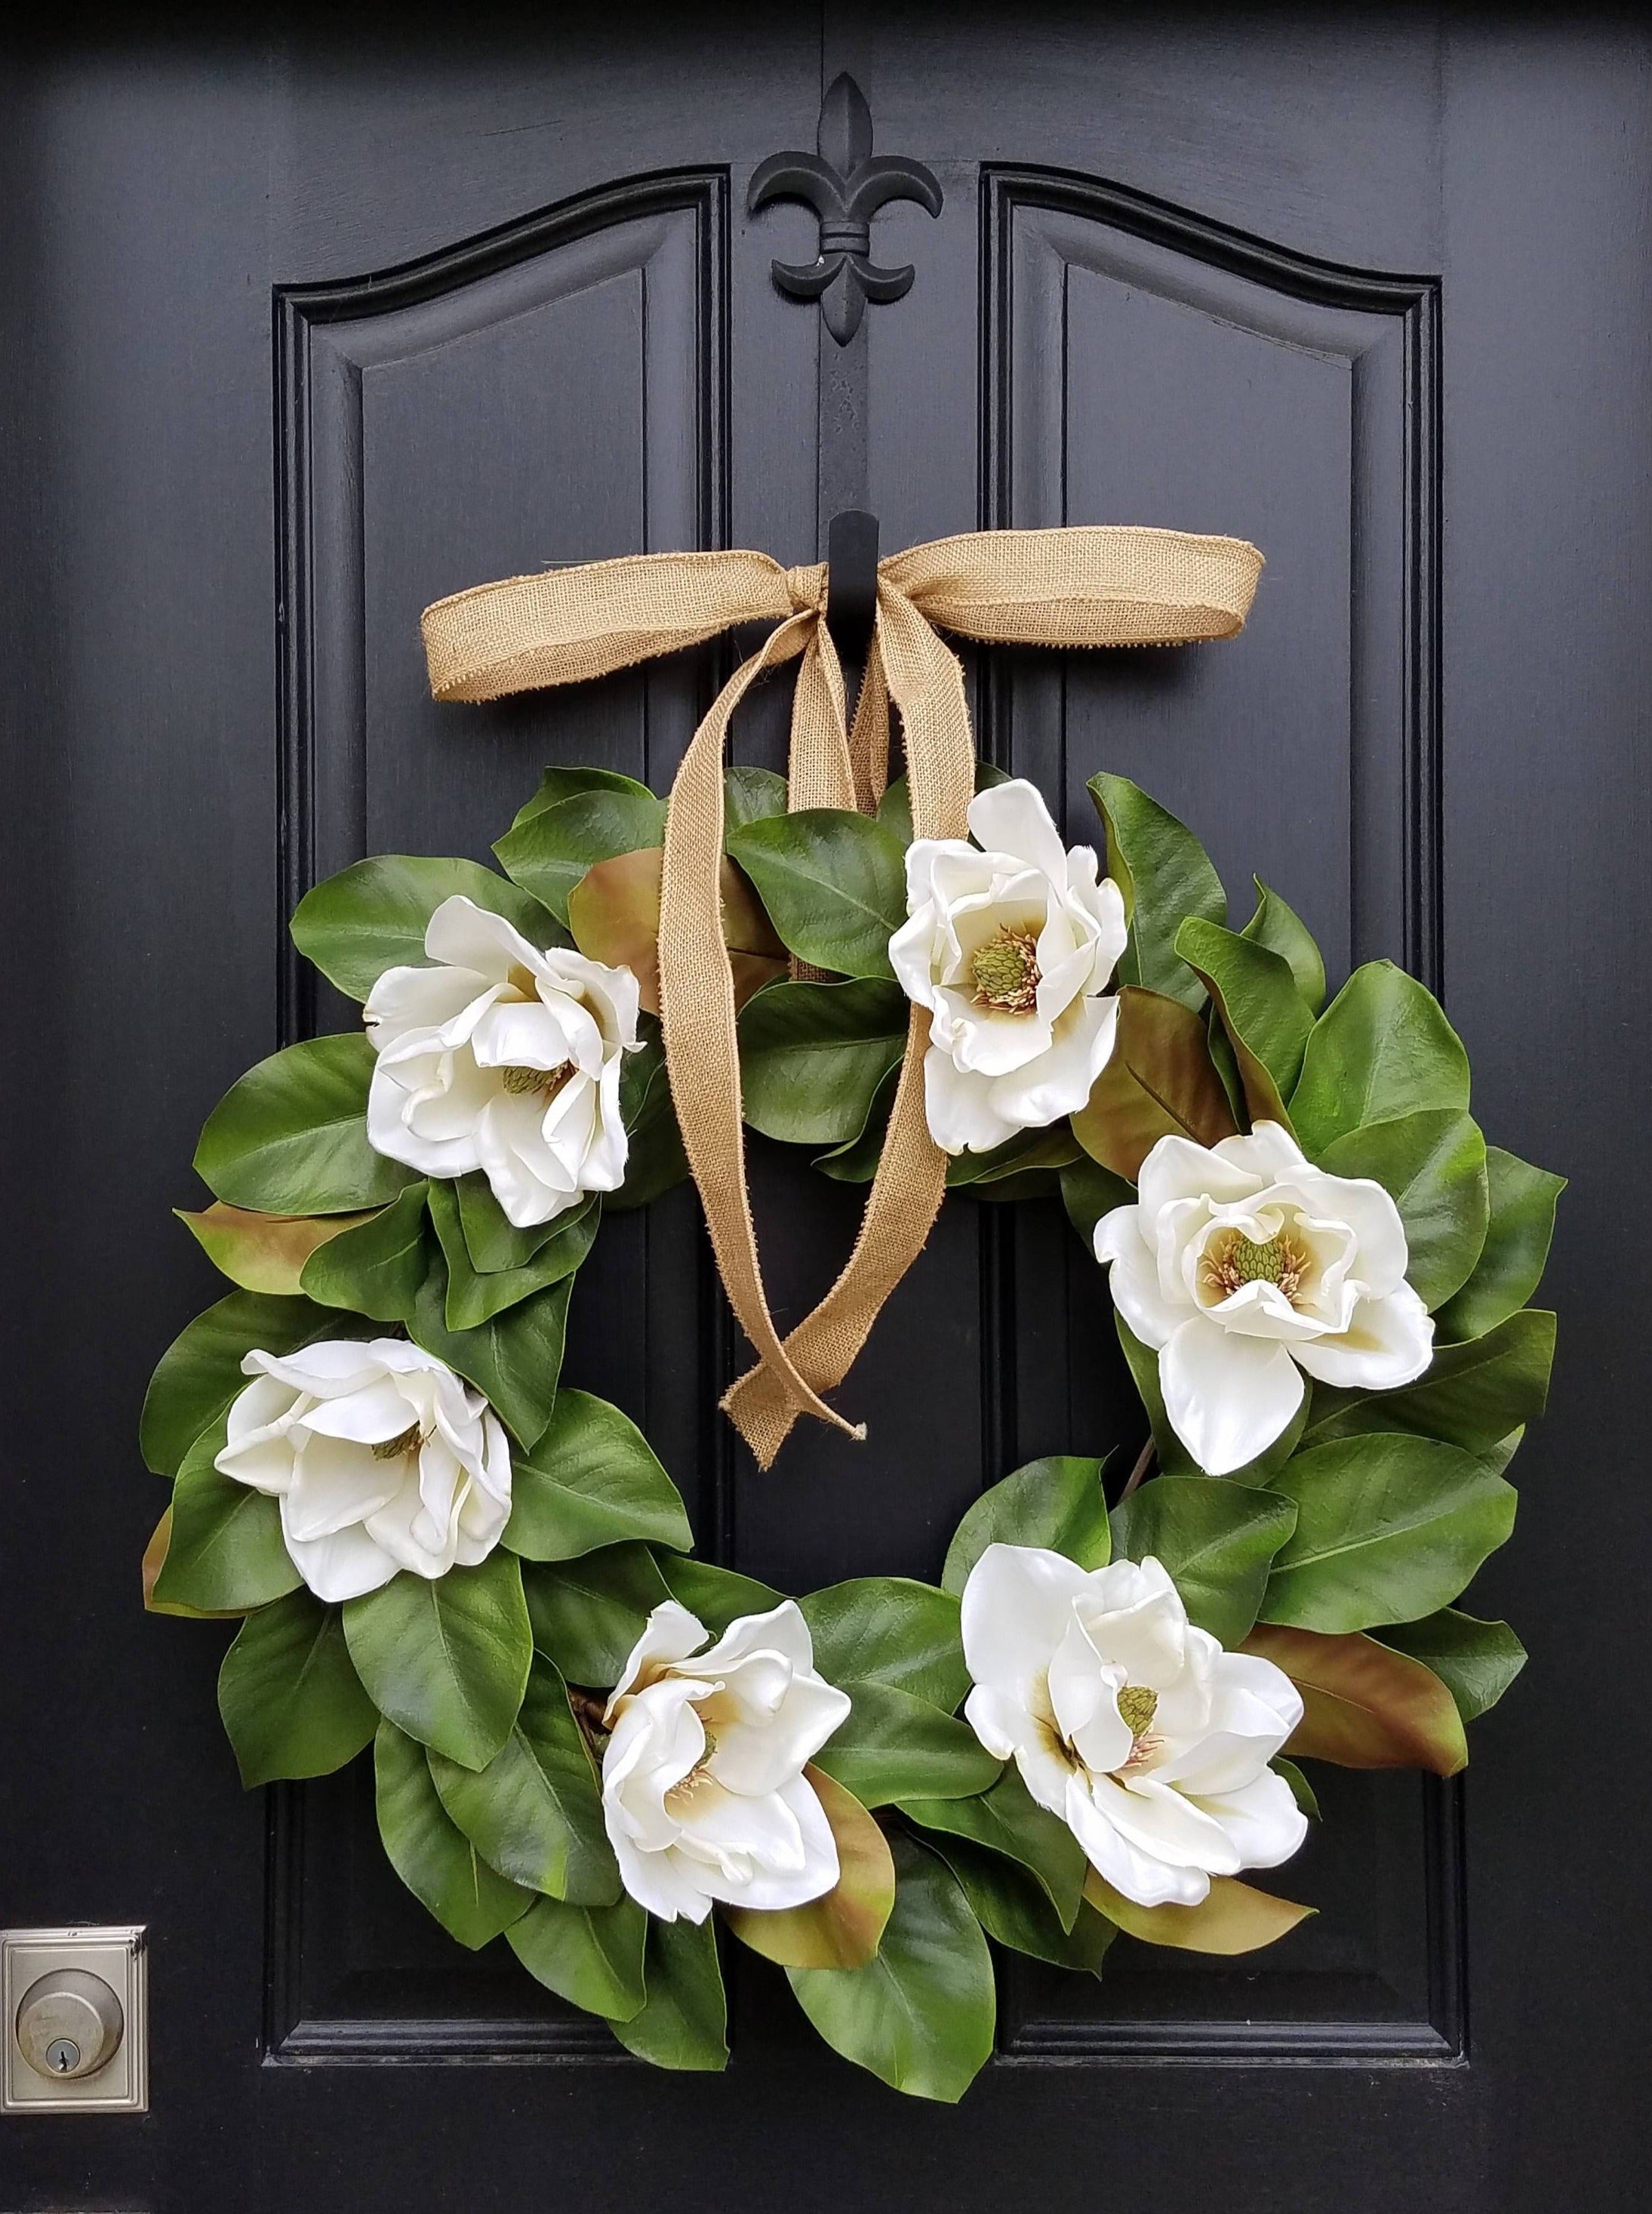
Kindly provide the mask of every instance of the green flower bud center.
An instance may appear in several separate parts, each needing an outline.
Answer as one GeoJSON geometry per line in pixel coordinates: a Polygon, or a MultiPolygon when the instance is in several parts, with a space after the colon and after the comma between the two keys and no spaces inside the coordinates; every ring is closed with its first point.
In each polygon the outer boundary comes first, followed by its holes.
{"type": "Polygon", "coordinates": [[[1131,1733],[1133,1739],[1139,1740],[1149,1730],[1155,1717],[1159,1700],[1159,1694],[1151,1688],[1128,1684],[1117,1693],[1116,1702],[1119,1716],[1131,1733]]]}
{"type": "Polygon", "coordinates": [[[390,1461],[412,1453],[419,1449],[424,1440],[419,1422],[415,1419],[404,1432],[391,1439],[375,1443],[371,1448],[373,1459],[379,1461],[390,1461]]]}
{"type": "Polygon", "coordinates": [[[1234,1231],[1207,1250],[1204,1264],[1206,1284],[1217,1299],[1228,1298],[1248,1283],[1264,1281],[1276,1285],[1288,1300],[1294,1300],[1308,1271],[1308,1254],[1289,1232],[1282,1232],[1265,1242],[1256,1242],[1234,1231]]]}
{"type": "Polygon", "coordinates": [[[1031,929],[1005,925],[974,951],[968,964],[977,1004],[1009,1012],[1026,1012],[1034,1008],[1040,973],[1038,963],[1036,933],[1031,929]]]}
{"type": "Polygon", "coordinates": [[[511,1096],[543,1095],[547,1101],[554,1097],[576,1073],[572,1061],[564,1061],[550,1069],[519,1065],[506,1066],[501,1072],[504,1091],[511,1096]]]}

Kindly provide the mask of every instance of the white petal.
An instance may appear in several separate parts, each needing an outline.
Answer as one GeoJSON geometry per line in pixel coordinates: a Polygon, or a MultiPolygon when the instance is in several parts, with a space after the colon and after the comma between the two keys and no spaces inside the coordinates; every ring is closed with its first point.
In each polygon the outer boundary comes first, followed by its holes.
{"type": "Polygon", "coordinates": [[[1003,853],[1035,867],[1058,884],[1065,885],[1067,868],[1067,853],[1040,792],[1027,780],[1010,780],[976,793],[966,813],[969,829],[977,843],[989,853],[1003,853]]]}
{"type": "Polygon", "coordinates": [[[991,1102],[999,1115],[1019,1128],[1041,1128],[1086,1106],[1093,1086],[1112,1055],[1116,1032],[1118,1002],[1113,996],[1094,995],[1077,1000],[1058,1024],[1051,1049],[1010,1075],[997,1079],[991,1102]]]}
{"type": "Polygon", "coordinates": [[[1349,1272],[1371,1295],[1385,1295],[1403,1281],[1408,1263],[1407,1238],[1398,1208],[1389,1192],[1372,1179],[1337,1177],[1307,1165],[1280,1179],[1276,1190],[1265,1194],[1260,1203],[1286,1202],[1299,1195],[1303,1211],[1311,1219],[1348,1226],[1356,1249],[1349,1272]]]}
{"type": "Polygon", "coordinates": [[[889,939],[888,956],[899,983],[910,1000],[927,1008],[934,1004],[934,964],[936,918],[934,908],[926,901],[889,939]]]}
{"type": "Polygon", "coordinates": [[[486,1069],[520,1067],[552,1070],[570,1061],[594,1069],[601,1065],[601,1037],[593,1016],[572,1000],[558,995],[552,1001],[513,1000],[495,1004],[477,1024],[471,1046],[479,1067],[486,1069]]]}
{"type": "Polygon", "coordinates": [[[1333,1386],[1389,1389],[1414,1381],[1426,1372],[1433,1357],[1434,1323],[1413,1287],[1403,1282],[1384,1299],[1362,1299],[1356,1306],[1349,1330],[1340,1336],[1326,1336],[1295,1349],[1296,1359],[1315,1379],[1333,1386]]]}
{"type": "Polygon", "coordinates": [[[625,1892],[648,1911],[665,1922],[674,1922],[680,1916],[694,1923],[703,1923],[711,1911],[712,1900],[698,1879],[698,1871],[669,1849],[649,1850],[637,1845],[605,1802],[605,1821],[625,1892]]]}
{"type": "Polygon", "coordinates": [[[430,916],[425,933],[425,951],[430,959],[476,972],[499,984],[509,981],[514,968],[538,976],[543,956],[505,918],[479,906],[463,895],[453,895],[441,903],[430,916]]]}
{"type": "Polygon", "coordinates": [[[1029,1705],[1032,1686],[1041,1683],[1066,1630],[1075,1600],[1085,1588],[1086,1572],[1064,1557],[1048,1550],[995,1543],[986,1548],[968,1575],[961,1601],[960,1630],[966,1663],[973,1681],[1008,1693],[1029,1705]]]}
{"type": "Polygon", "coordinates": [[[1187,1305],[1165,1298],[1155,1259],[1142,1233],[1142,1208],[1126,1205],[1113,1210],[1097,1222],[1094,1241],[1097,1261],[1112,1266],[1110,1286],[1113,1302],[1135,1336],[1152,1350],[1161,1349],[1188,1316],[1187,1305]]]}
{"type": "Polygon", "coordinates": [[[1113,1828],[1140,1850],[1173,1866],[1203,1869],[1208,1875],[1236,1873],[1241,1863],[1237,1850],[1220,1823],[1174,1789],[1148,1773],[1123,1784],[1109,1777],[1094,1778],[1091,1788],[1094,1802],[1113,1828]]]}
{"type": "Polygon", "coordinates": [[[992,1106],[993,1079],[957,1067],[948,1053],[932,1044],[925,1054],[924,1067],[926,1117],[931,1138],[944,1153],[955,1156],[968,1151],[989,1151],[1015,1135],[1015,1126],[1005,1121],[992,1106]]]}
{"type": "Polygon", "coordinates": [[[633,1049],[639,1044],[637,1027],[640,1005],[638,980],[629,966],[604,964],[571,949],[550,948],[540,957],[541,976],[576,1000],[582,1000],[594,1015],[607,1046],[633,1049]]]}
{"type": "Polygon", "coordinates": [[[490,980],[471,970],[445,967],[400,966],[384,971],[372,988],[363,1010],[363,1021],[372,1043],[381,1053],[397,1046],[411,1033],[439,1030],[458,1018],[475,999],[486,991],[490,980]]]}
{"type": "Polygon", "coordinates": [[[357,1389],[322,1400],[307,1411],[303,1427],[309,1432],[369,1446],[387,1442],[402,1435],[417,1417],[416,1407],[389,1377],[382,1374],[357,1389]]]}
{"type": "Polygon", "coordinates": [[[1156,1236],[1157,1219],[1163,1209],[1177,1201],[1208,1197],[1218,1202],[1237,1202],[1251,1196],[1261,1187],[1259,1177],[1225,1159],[1220,1149],[1206,1148],[1185,1137],[1171,1134],[1157,1141],[1142,1164],[1137,1180],[1138,1196],[1150,1241],[1156,1236]]]}
{"type": "Polygon", "coordinates": [[[1300,1372],[1283,1344],[1229,1332],[1201,1314],[1183,1323],[1160,1353],[1160,1380],[1167,1416],[1178,1436],[1205,1473],[1222,1476],[1245,1465],[1274,1443],[1295,1416],[1306,1389],[1300,1372]]]}
{"type": "Polygon", "coordinates": [[[1222,1159],[1265,1185],[1292,1177],[1307,1165],[1298,1145],[1282,1125],[1267,1119],[1256,1123],[1249,1135],[1240,1135],[1220,1141],[1213,1150],[1222,1159]]]}
{"type": "Polygon", "coordinates": [[[388,1502],[408,1481],[408,1462],[375,1460],[369,1447],[321,1436],[309,1436],[295,1456],[293,1481],[282,1502],[283,1526],[290,1538],[304,1542],[332,1534],[351,1524],[364,1522],[369,1515],[388,1502]]]}
{"type": "MultiPolygon", "coordinates": [[[[1094,1573],[1074,1607],[1100,1661],[1117,1667],[1124,1681],[1163,1692],[1170,1689],[1186,1670],[1190,1630],[1185,1605],[1162,1563],[1151,1559],[1140,1564],[1117,1563],[1094,1573]],[[1126,1565],[1137,1567],[1134,1586],[1123,1588],[1115,1570],[1126,1565]]],[[[1108,1768],[1120,1764],[1091,1762],[1091,1767],[1108,1768]]]]}
{"type": "Polygon", "coordinates": [[[1306,1838],[1308,1825],[1284,1777],[1267,1769],[1241,1789],[1223,1794],[1200,1794],[1195,1803],[1222,1826],[1244,1868],[1271,1868],[1278,1865],[1295,1853],[1306,1838]]]}
{"type": "Polygon", "coordinates": [[[1118,1711],[1117,1695],[1127,1679],[1127,1672],[1099,1652],[1078,1613],[1070,1620],[1063,1640],[1049,1666],[1048,1687],[1051,1705],[1063,1736],[1090,1769],[1102,1773],[1122,1766],[1130,1756],[1134,1734],[1118,1711]]]}
{"type": "Polygon", "coordinates": [[[351,1525],[332,1534],[308,1542],[286,1538],[287,1550],[308,1587],[318,1598],[329,1604],[341,1603],[384,1587],[397,1573],[397,1562],[359,1525],[351,1525]]]}
{"type": "Polygon", "coordinates": [[[1209,1893],[1209,1877],[1198,1868],[1170,1864],[1131,1842],[1111,1822],[1102,1807],[1097,1804],[1088,1780],[1076,1776],[1070,1784],[1064,1812],[1066,1820],[1094,1868],[1118,1891],[1143,1905],[1199,1903],[1209,1893]]]}
{"type": "Polygon", "coordinates": [[[259,1349],[250,1350],[242,1361],[243,1373],[264,1373],[301,1392],[323,1399],[353,1391],[374,1382],[385,1367],[384,1349],[395,1341],[321,1340],[280,1357],[259,1349]]]}
{"type": "MultiPolygon", "coordinates": [[[[414,1127],[414,1120],[424,1101],[401,1082],[394,1068],[381,1058],[371,1078],[367,1109],[367,1133],[370,1147],[384,1157],[402,1162],[428,1176],[457,1177],[478,1167],[472,1114],[480,1103],[464,1092],[456,1135],[431,1135],[414,1127]]],[[[439,1107],[425,1119],[440,1123],[444,1118],[439,1107]]],[[[453,1105],[449,1105],[445,1120],[454,1120],[453,1105]]]]}
{"type": "Polygon", "coordinates": [[[693,1654],[706,1641],[708,1634],[703,1624],[686,1608],[673,1599],[654,1607],[623,1668],[608,1702],[604,1721],[610,1723],[621,1698],[655,1680],[667,1669],[693,1654]]]}

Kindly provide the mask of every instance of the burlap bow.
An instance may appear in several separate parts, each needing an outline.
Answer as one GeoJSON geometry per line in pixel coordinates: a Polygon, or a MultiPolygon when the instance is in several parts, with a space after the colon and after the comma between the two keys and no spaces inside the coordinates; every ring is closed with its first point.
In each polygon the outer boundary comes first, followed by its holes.
{"type": "Polygon", "coordinates": [[[782,1340],[765,1300],[746,1179],[735,994],[719,912],[725,740],[734,710],[761,673],[801,656],[790,729],[789,806],[870,809],[887,780],[890,700],[899,709],[916,837],[961,838],[973,786],[974,748],[961,669],[937,628],[985,641],[1068,647],[1166,644],[1233,636],[1243,627],[1263,558],[1245,541],[1141,528],[1093,527],[962,535],[909,548],[879,563],[876,623],[852,731],[847,729],[843,670],[823,619],[829,582],[823,563],[787,570],[762,553],[740,551],[632,556],[477,586],[433,604],[422,617],[432,691],[438,700],[481,701],[520,690],[588,680],[763,620],[777,626],[726,684],[692,739],[672,788],[666,820],[658,952],[664,1052],[676,1112],[728,1297],[759,1358],[722,1403],[762,1465],[770,1465],[800,1411],[863,1438],[820,1397],[846,1376],[885,1300],[924,1246],[944,1194],[947,1160],[928,1135],[923,1092],[929,1013],[915,1006],[883,1149],[852,1254],[826,1297],[782,1340]]]}

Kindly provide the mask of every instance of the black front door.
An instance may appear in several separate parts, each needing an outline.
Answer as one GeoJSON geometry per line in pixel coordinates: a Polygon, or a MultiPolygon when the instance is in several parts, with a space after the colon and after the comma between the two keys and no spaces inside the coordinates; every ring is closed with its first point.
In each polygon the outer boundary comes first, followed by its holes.
{"type": "MultiPolygon", "coordinates": [[[[1648,1210],[1639,1135],[1647,1049],[1631,1012],[1647,912],[1642,730],[1649,669],[1645,41],[1602,22],[1186,14],[893,4],[465,15],[367,28],[315,19],[41,34],[6,71],[3,547],[13,1082],[4,1145],[11,1265],[0,1921],[147,1923],[155,2029],[149,2117],[0,2122],[7,2205],[269,2209],[934,2207],[1533,2210],[1631,2205],[1638,2027],[1639,1596],[1648,1557],[1635,1465],[1648,1210]],[[431,704],[418,630],[427,602],[479,580],[633,550],[745,545],[806,562],[847,507],[875,511],[885,551],[976,526],[1132,521],[1251,538],[1269,563],[1244,639],[1204,653],[975,657],[979,749],[1042,787],[1077,839],[1094,835],[1084,781],[1102,767],[1134,777],[1203,835],[1228,883],[1288,885],[1336,971],[1388,954],[1441,989],[1476,1059],[1478,1110],[1506,1143],[1574,1181],[1550,1288],[1566,1320],[1551,1422],[1523,1460],[1524,1517],[1486,1596],[1521,1624],[1535,1666],[1480,1734],[1466,1784],[1341,1772],[1293,1887],[1323,1911],[1274,1951],[1230,1965],[1121,1945],[1088,1993],[1028,1969],[1006,1985],[997,2056],[958,2110],[903,2101],[825,2052],[759,1963],[739,1961],[726,2076],[650,2073],[527,1981],[502,1945],[463,1955],[399,1889],[379,1851],[366,1771],[244,1798],[213,1710],[212,1630],[140,1614],[134,1565],[157,1509],[131,1440],[143,1379],[163,1344],[216,1291],[167,1209],[192,1197],[192,1135],[231,1078],[283,1040],[343,1024],[284,959],[280,925],[307,884],[367,852],[485,853],[547,762],[607,764],[665,788],[721,664],[711,650],[592,687],[479,710],[431,704]],[[917,275],[844,343],[771,273],[816,251],[806,205],[747,206],[756,166],[814,141],[823,89],[845,69],[865,88],[881,151],[927,164],[942,194],[876,217],[874,257],[917,275]]],[[[687,1187],[607,1235],[574,1305],[566,1375],[631,1411],[680,1483],[707,1550],[789,1590],[868,1571],[930,1574],[968,1500],[1034,1453],[1107,1450],[1133,1422],[1100,1278],[1052,1205],[950,1207],[842,1394],[869,1444],[810,1429],[763,1476],[713,1412],[738,1355],[687,1187]]],[[[773,1296],[794,1316],[836,1271],[860,1198],[759,1148],[753,1170],[773,1296]]],[[[786,710],[776,688],[736,734],[740,758],[778,763],[786,710]]]]}

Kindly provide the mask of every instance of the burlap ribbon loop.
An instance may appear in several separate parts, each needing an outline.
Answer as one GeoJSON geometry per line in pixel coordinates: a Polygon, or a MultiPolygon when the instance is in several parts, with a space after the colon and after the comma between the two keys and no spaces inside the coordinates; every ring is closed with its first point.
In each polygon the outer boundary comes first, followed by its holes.
{"type": "Polygon", "coordinates": [[[930,1137],[923,1104],[928,1012],[914,1007],[885,1142],[854,1249],[835,1285],[783,1340],[765,1294],[747,1185],[734,988],[719,910],[725,745],[733,712],[762,673],[797,659],[789,773],[789,806],[869,810],[887,782],[892,701],[900,716],[915,836],[962,837],[973,785],[974,749],[961,666],[937,633],[1062,648],[1168,643],[1229,637],[1243,627],[1263,560],[1246,541],[1143,528],[1095,527],[962,535],[910,548],[880,562],[876,622],[852,730],[847,727],[843,672],[823,617],[830,584],[824,564],[788,568],[753,551],[633,556],[478,586],[427,608],[422,621],[433,694],[441,700],[485,700],[524,689],[588,680],[765,620],[776,627],[725,685],[692,739],[672,788],[665,824],[659,951],[663,1043],[674,1106],[726,1291],[758,1358],[722,1402],[763,1466],[769,1465],[800,1412],[862,1437],[822,1397],[846,1376],[885,1300],[924,1246],[943,1197],[947,1161],[930,1137]]]}

